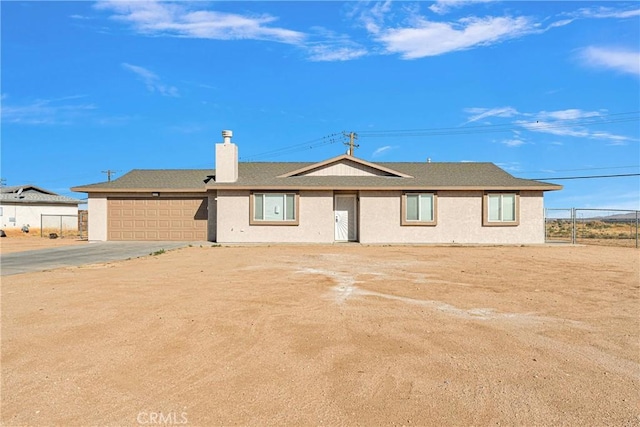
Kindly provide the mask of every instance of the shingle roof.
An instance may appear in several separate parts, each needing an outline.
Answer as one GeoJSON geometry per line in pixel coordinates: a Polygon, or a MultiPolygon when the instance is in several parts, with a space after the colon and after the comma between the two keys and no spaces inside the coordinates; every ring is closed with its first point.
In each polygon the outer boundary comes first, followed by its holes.
{"type": "Polygon", "coordinates": [[[216,172],[211,169],[185,169],[183,170],[173,169],[147,170],[135,169],[117,179],[107,182],[77,186],[72,188],[73,191],[88,192],[98,191],[103,192],[108,191],[137,190],[158,191],[162,190],[185,191],[206,191],[204,180],[216,172]]]}
{"type": "Polygon", "coordinates": [[[2,187],[0,190],[0,202],[7,202],[25,204],[33,204],[44,203],[53,204],[76,205],[83,203],[81,200],[70,197],[60,195],[33,185],[25,185],[21,186],[12,186],[2,187]]]}
{"type": "Polygon", "coordinates": [[[134,170],[113,181],[75,187],[74,191],[88,192],[149,191],[205,191],[209,189],[225,188],[264,189],[309,189],[313,188],[350,189],[466,189],[559,190],[561,186],[538,181],[517,178],[513,176],[491,163],[435,163],[413,162],[380,162],[380,166],[406,174],[409,178],[386,176],[304,176],[278,177],[289,172],[304,168],[314,164],[313,162],[239,162],[239,179],[233,183],[218,183],[210,177],[215,176],[215,169],[183,170],[134,170]]]}

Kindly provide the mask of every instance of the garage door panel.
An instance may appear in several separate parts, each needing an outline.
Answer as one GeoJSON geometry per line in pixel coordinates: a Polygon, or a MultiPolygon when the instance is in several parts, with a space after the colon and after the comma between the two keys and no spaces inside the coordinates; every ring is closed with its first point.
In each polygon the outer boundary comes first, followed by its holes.
{"type": "Polygon", "coordinates": [[[206,198],[172,198],[160,199],[155,198],[151,199],[108,199],[108,240],[177,240],[190,241],[207,239],[207,229],[208,215],[206,198]]]}

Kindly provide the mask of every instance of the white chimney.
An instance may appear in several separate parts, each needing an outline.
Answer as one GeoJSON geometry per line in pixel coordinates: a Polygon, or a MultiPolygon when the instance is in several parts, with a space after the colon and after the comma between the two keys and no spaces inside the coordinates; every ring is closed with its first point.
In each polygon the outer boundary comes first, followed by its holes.
{"type": "Polygon", "coordinates": [[[227,183],[236,182],[238,178],[238,147],[230,141],[234,133],[230,130],[222,130],[223,143],[216,144],[216,154],[215,163],[216,167],[215,176],[215,181],[218,183],[227,183]]]}

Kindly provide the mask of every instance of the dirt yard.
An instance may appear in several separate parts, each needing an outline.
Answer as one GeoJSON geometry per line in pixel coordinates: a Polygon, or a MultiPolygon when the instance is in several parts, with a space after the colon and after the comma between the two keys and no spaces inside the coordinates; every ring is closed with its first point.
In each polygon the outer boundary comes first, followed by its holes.
{"type": "Polygon", "coordinates": [[[379,247],[333,246],[192,247],[128,261],[2,277],[1,420],[3,425],[315,425],[598,425],[635,426],[640,424],[640,257],[637,249],[603,247],[379,247]]]}
{"type": "Polygon", "coordinates": [[[8,237],[0,238],[0,254],[4,254],[55,247],[80,244],[86,244],[87,242],[74,237],[67,237],[52,239],[40,237],[40,233],[36,234],[31,233],[27,234],[21,233],[18,231],[12,230],[6,233],[8,237]]]}

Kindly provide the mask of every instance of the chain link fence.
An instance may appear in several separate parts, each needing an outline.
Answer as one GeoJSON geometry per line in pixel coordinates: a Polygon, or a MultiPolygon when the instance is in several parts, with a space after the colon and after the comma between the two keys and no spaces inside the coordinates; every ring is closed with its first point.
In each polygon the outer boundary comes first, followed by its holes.
{"type": "Polygon", "coordinates": [[[559,242],[627,247],[639,248],[639,227],[640,211],[632,210],[576,208],[556,209],[547,208],[545,212],[545,240],[550,243],[559,242]]]}
{"type": "Polygon", "coordinates": [[[65,215],[41,214],[40,231],[40,236],[43,237],[59,238],[66,237],[76,237],[81,236],[81,230],[79,230],[79,220],[78,215],[65,215]]]}

